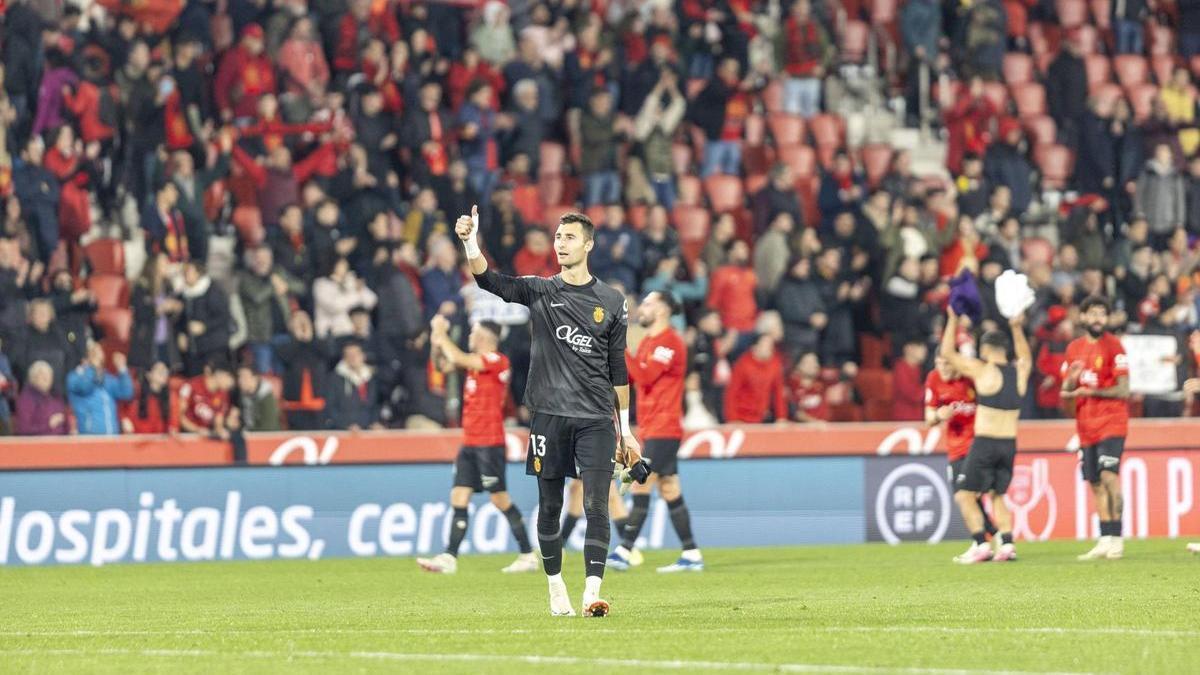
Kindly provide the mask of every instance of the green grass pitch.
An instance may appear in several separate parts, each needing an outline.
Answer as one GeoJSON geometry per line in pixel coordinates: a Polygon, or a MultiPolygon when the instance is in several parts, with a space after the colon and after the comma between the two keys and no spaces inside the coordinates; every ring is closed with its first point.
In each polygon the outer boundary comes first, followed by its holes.
{"type": "MultiPolygon", "coordinates": [[[[1087,542],[1020,544],[1021,562],[960,567],[949,562],[964,544],[709,550],[704,574],[658,575],[651,568],[671,561],[675,552],[650,552],[644,567],[625,573],[608,572],[604,592],[614,611],[605,619],[549,618],[544,575],[505,576],[497,572],[509,557],[464,556],[455,577],[422,574],[411,559],[384,559],[0,569],[0,672],[196,672],[283,672],[556,673],[607,670],[642,672],[1200,672],[1200,562],[1178,541],[1130,541],[1123,561],[1076,563],[1087,542]]],[[[569,553],[564,570],[576,603],[582,590],[580,554],[569,553]]]]}

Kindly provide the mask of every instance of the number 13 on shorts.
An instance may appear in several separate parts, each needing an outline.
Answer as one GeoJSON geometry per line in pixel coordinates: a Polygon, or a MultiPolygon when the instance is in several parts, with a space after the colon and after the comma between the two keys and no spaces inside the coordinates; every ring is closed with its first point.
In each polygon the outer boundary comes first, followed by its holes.
{"type": "Polygon", "coordinates": [[[546,436],[538,434],[531,434],[529,438],[530,451],[533,455],[533,468],[536,473],[540,473],[542,466],[542,459],[546,453],[546,436]]]}

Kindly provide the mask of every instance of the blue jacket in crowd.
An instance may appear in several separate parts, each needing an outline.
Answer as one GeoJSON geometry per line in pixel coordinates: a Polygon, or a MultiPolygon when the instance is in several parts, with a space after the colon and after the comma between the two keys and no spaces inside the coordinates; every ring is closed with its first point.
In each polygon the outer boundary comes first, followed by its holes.
{"type": "Polygon", "coordinates": [[[79,435],[116,435],[121,432],[118,417],[117,402],[133,399],[133,386],[131,378],[127,370],[115,375],[100,371],[89,365],[80,365],[67,376],[67,386],[69,403],[76,419],[79,435]]]}

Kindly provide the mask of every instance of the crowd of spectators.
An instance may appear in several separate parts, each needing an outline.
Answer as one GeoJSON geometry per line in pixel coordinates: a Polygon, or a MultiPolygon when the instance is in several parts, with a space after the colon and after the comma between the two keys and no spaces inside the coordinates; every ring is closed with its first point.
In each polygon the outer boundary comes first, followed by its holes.
{"type": "MultiPolygon", "coordinates": [[[[884,0],[527,0],[472,2],[281,0],[5,0],[0,35],[0,428],[14,434],[200,432],[228,438],[244,430],[436,427],[455,424],[459,383],[429,366],[428,321],[448,317],[459,340],[472,320],[497,321],[514,368],[511,415],[519,420],[528,354],[527,312],[476,289],[449,230],[456,217],[480,205],[482,246],[496,267],[509,273],[547,275],[557,272],[549,234],[561,211],[582,209],[597,222],[592,272],[635,298],[649,291],[671,291],[686,309],[676,320],[690,347],[689,424],[921,418],[921,394],[951,277],[966,268],[976,274],[985,300],[984,327],[998,322],[991,284],[1006,267],[1026,272],[1039,297],[1029,323],[1039,360],[1027,414],[1058,416],[1058,368],[1080,299],[1094,293],[1115,298],[1114,330],[1173,335],[1189,355],[1199,323],[1195,239],[1200,236],[1200,140],[1193,58],[1200,50],[1200,8],[1189,2],[1120,2],[1105,16],[1080,2],[884,0]],[[916,172],[917,147],[887,147],[882,166],[862,143],[879,126],[930,125],[946,160],[916,172]],[[1159,53],[1165,34],[1170,63],[1142,74],[1154,93],[1130,85],[1104,97],[1092,59],[1159,53]],[[1045,100],[1039,112],[1017,95],[1017,64],[1031,62],[1045,100]],[[1065,12],[1079,4],[1085,16],[1071,28],[1065,12]],[[1068,156],[1065,174],[1046,158],[1068,156]]],[[[1177,399],[1145,403],[1145,414],[1180,414],[1177,399]]]]}

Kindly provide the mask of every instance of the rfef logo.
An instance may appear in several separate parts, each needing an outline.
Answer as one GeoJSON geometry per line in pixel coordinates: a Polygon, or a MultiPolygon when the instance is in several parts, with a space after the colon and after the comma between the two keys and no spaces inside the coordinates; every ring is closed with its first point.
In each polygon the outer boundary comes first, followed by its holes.
{"type": "Polygon", "coordinates": [[[956,517],[950,488],[945,477],[944,458],[878,458],[867,461],[866,490],[867,540],[884,541],[894,545],[904,542],[920,542],[937,543],[946,538],[953,523],[956,535],[962,534],[961,519],[956,517]]]}

